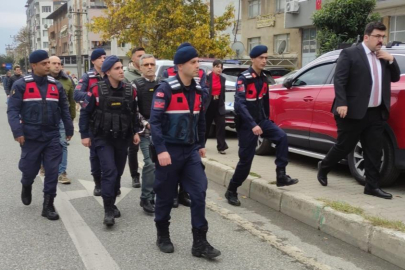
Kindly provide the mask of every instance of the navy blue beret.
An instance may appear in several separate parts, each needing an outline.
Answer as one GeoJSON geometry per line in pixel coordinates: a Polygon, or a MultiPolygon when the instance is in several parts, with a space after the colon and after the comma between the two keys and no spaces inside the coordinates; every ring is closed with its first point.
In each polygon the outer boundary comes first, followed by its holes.
{"type": "Polygon", "coordinates": [[[268,49],[267,46],[263,45],[258,45],[256,46],[251,50],[250,55],[251,58],[255,58],[261,55],[262,54],[267,53],[268,49]]]}
{"type": "Polygon", "coordinates": [[[49,58],[48,53],[46,51],[42,50],[38,50],[34,51],[30,54],[29,59],[30,63],[37,63],[49,58]]]}
{"type": "Polygon", "coordinates": [[[103,63],[101,69],[102,72],[104,73],[109,70],[113,67],[115,63],[120,62],[119,58],[117,56],[113,55],[107,57],[106,58],[103,63]]]}
{"type": "Polygon", "coordinates": [[[188,42],[184,42],[186,43],[181,43],[183,44],[179,45],[176,51],[179,50],[184,47],[191,46],[193,46],[188,42]]]}
{"type": "Polygon", "coordinates": [[[104,49],[100,48],[96,49],[92,52],[91,57],[91,61],[93,61],[97,59],[103,55],[106,55],[106,53],[104,49]]]}
{"type": "Polygon", "coordinates": [[[176,53],[174,57],[174,63],[175,65],[179,64],[183,64],[198,56],[198,52],[197,51],[194,47],[190,46],[186,46],[176,51],[176,53]]]}

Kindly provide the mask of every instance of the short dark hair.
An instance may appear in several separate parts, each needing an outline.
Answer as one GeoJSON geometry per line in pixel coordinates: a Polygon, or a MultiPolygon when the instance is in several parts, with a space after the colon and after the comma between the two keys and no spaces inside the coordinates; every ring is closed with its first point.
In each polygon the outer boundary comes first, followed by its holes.
{"type": "Polygon", "coordinates": [[[16,70],[17,68],[21,68],[19,67],[21,66],[17,65],[16,66],[15,65],[13,69],[16,70]]]}
{"type": "Polygon", "coordinates": [[[221,68],[223,68],[223,62],[220,60],[216,59],[215,61],[214,59],[213,66],[214,67],[218,65],[221,65],[221,68]]]}
{"type": "Polygon", "coordinates": [[[386,27],[382,22],[376,21],[378,22],[371,22],[368,24],[366,26],[365,30],[364,35],[368,35],[368,36],[376,29],[382,31],[386,31],[386,27]]]}
{"type": "Polygon", "coordinates": [[[131,54],[132,55],[137,52],[140,51],[144,51],[146,50],[142,47],[134,47],[136,48],[132,49],[131,54]]]}

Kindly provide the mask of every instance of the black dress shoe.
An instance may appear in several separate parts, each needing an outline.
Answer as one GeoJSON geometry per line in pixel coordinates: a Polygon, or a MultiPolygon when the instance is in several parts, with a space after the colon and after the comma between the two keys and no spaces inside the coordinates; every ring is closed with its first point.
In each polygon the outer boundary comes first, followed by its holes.
{"type": "Polygon", "coordinates": [[[369,195],[375,196],[381,198],[388,199],[392,199],[392,194],[385,192],[379,188],[375,189],[373,189],[365,187],[364,192],[364,194],[369,195]]]}
{"type": "Polygon", "coordinates": [[[146,213],[152,214],[155,213],[155,208],[153,204],[152,204],[150,200],[145,199],[141,199],[140,204],[140,205],[146,213]]]}
{"type": "Polygon", "coordinates": [[[317,178],[321,185],[323,186],[327,186],[328,184],[327,177],[327,173],[326,173],[321,169],[321,165],[322,161],[319,161],[318,164],[318,169],[317,178]]]}
{"type": "Polygon", "coordinates": [[[299,181],[298,179],[294,179],[287,175],[286,174],[285,170],[277,170],[277,176],[276,183],[277,187],[280,187],[293,185],[298,183],[299,181]]]}
{"type": "Polygon", "coordinates": [[[135,175],[137,176],[132,177],[132,187],[135,188],[140,188],[141,186],[139,178],[139,175],[135,175]]]}
{"type": "Polygon", "coordinates": [[[236,206],[240,206],[241,204],[241,203],[238,198],[238,193],[236,192],[232,192],[234,191],[227,190],[225,194],[226,199],[227,199],[229,204],[236,206]]]}
{"type": "Polygon", "coordinates": [[[173,206],[171,207],[175,208],[178,208],[179,204],[179,201],[177,196],[176,198],[174,198],[173,202],[173,206]]]}
{"type": "Polygon", "coordinates": [[[178,200],[179,204],[181,204],[187,207],[190,207],[191,205],[191,201],[189,196],[188,193],[183,191],[179,193],[178,200]]]}
{"type": "Polygon", "coordinates": [[[30,205],[32,200],[32,192],[31,194],[32,189],[32,185],[27,186],[23,185],[22,186],[21,199],[24,205],[30,205]]]}

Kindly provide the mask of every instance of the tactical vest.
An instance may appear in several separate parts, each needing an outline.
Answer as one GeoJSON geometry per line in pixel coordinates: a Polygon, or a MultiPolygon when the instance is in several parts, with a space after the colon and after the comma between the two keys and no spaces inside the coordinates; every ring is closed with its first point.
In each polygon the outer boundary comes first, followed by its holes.
{"type": "Polygon", "coordinates": [[[120,96],[113,96],[113,90],[103,81],[99,81],[96,86],[99,97],[99,101],[93,114],[91,119],[90,128],[93,135],[108,138],[121,138],[125,139],[134,134],[133,132],[135,112],[133,112],[133,105],[134,99],[132,87],[130,84],[125,84],[123,91],[119,91],[123,94],[120,96]]]}
{"type": "Polygon", "coordinates": [[[166,110],[162,124],[162,131],[164,140],[168,143],[187,145],[191,145],[198,141],[198,123],[200,111],[202,107],[202,89],[198,83],[196,86],[194,101],[194,107],[190,109],[187,99],[179,82],[176,77],[173,77],[168,79],[164,80],[171,87],[171,97],[170,102],[166,110]]]}
{"type": "Polygon", "coordinates": [[[151,107],[153,99],[154,90],[153,86],[152,88],[150,87],[153,83],[155,87],[159,83],[155,81],[155,82],[151,83],[145,80],[145,78],[138,78],[133,81],[135,84],[137,88],[138,108],[140,113],[145,119],[149,119],[150,115],[151,107]]]}
{"type": "MultiPolygon", "coordinates": [[[[194,81],[195,80],[197,84],[201,84],[200,83],[204,74],[204,71],[201,69],[199,69],[199,73],[198,77],[194,77],[194,81]]],[[[169,78],[173,77],[177,75],[177,73],[174,68],[175,67],[171,67],[167,69],[168,76],[169,78]]]]}
{"type": "Polygon", "coordinates": [[[265,75],[263,77],[264,79],[262,87],[258,92],[255,85],[255,80],[251,73],[247,70],[240,74],[246,78],[247,86],[245,90],[247,108],[250,114],[257,123],[264,118],[268,117],[264,111],[263,102],[262,100],[264,96],[268,94],[268,81],[265,75]],[[263,115],[260,114],[263,112],[263,115]]]}
{"type": "Polygon", "coordinates": [[[88,71],[87,73],[89,78],[88,87],[86,90],[88,92],[90,90],[91,86],[97,83],[101,80],[100,76],[97,76],[96,72],[92,71],[88,71]]]}
{"type": "Polygon", "coordinates": [[[61,118],[61,114],[59,106],[59,91],[56,85],[55,79],[47,75],[48,84],[45,98],[41,96],[40,91],[32,75],[24,76],[24,78],[26,85],[23,97],[23,104],[21,114],[22,122],[23,124],[52,126],[56,128],[58,127],[61,118]]]}

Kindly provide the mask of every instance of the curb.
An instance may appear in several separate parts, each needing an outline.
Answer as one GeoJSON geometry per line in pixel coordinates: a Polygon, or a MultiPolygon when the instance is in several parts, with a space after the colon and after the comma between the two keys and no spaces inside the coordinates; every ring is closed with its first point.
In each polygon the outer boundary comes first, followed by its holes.
{"type": "MultiPolygon", "coordinates": [[[[310,197],[294,192],[281,189],[260,178],[249,176],[238,190],[238,193],[291,217],[334,237],[361,249],[404,269],[405,267],[405,233],[374,226],[369,222],[360,216],[353,214],[347,214],[339,212],[310,197]]],[[[226,187],[234,172],[233,168],[215,161],[203,159],[205,170],[208,180],[226,187]]]]}

